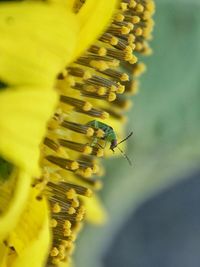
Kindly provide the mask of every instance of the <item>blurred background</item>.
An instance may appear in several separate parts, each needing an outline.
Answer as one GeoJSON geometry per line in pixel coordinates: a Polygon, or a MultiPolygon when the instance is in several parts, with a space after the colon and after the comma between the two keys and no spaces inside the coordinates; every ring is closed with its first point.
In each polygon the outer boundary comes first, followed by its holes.
{"type": "Polygon", "coordinates": [[[110,159],[105,162],[107,172],[104,181],[104,188],[101,193],[101,197],[109,215],[109,220],[107,224],[101,227],[93,226],[87,226],[80,235],[75,257],[77,267],[155,267],[159,266],[166,267],[199,267],[200,257],[200,210],[199,206],[200,200],[200,0],[161,0],[156,2],[154,38],[151,44],[154,53],[151,57],[143,59],[147,66],[147,72],[142,76],[139,94],[133,98],[134,106],[130,112],[127,127],[127,133],[134,130],[134,138],[129,139],[127,153],[134,163],[131,168],[123,158],[110,159]]]}

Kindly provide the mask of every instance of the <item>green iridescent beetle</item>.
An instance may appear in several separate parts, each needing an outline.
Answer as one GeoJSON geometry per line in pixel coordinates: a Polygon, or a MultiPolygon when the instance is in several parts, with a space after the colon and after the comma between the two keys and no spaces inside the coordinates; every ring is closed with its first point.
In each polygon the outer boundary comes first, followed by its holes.
{"type": "Polygon", "coordinates": [[[91,144],[89,145],[93,146],[97,145],[101,147],[102,148],[105,148],[107,143],[109,142],[110,144],[110,148],[114,153],[114,149],[117,148],[127,160],[131,166],[132,164],[130,160],[126,154],[118,147],[118,145],[125,141],[130,137],[132,136],[133,132],[132,132],[124,139],[118,143],[116,134],[113,128],[110,126],[102,122],[95,120],[93,120],[89,122],[88,121],[87,125],[97,130],[100,129],[104,132],[104,136],[102,138],[94,137],[91,144]],[[99,139],[106,141],[104,147],[101,146],[98,142],[99,139]]]}

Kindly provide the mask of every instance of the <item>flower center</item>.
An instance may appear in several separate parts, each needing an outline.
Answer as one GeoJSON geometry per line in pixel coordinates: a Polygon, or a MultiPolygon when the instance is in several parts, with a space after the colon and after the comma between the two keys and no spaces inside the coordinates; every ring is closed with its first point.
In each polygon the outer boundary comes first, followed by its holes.
{"type": "MultiPolygon", "coordinates": [[[[59,74],[57,78],[56,88],[60,95],[60,101],[56,111],[48,126],[48,132],[42,147],[42,158],[41,163],[43,170],[43,175],[38,186],[43,189],[43,194],[48,197],[51,208],[52,219],[51,223],[53,235],[53,243],[48,262],[48,266],[55,265],[68,260],[73,250],[73,243],[81,226],[81,222],[85,214],[84,199],[80,196],[90,197],[93,191],[101,187],[100,177],[102,170],[97,159],[103,156],[104,149],[93,141],[102,139],[106,140],[106,132],[100,128],[91,126],[88,122],[92,120],[106,120],[121,124],[125,118],[123,113],[129,106],[129,101],[125,95],[137,92],[137,78],[144,69],[144,64],[138,61],[138,54],[149,54],[151,51],[148,45],[148,41],[151,37],[153,22],[151,18],[154,10],[154,6],[152,0],[123,0],[110,25],[106,32],[89,48],[87,52],[59,74]]],[[[78,1],[75,7],[78,11],[84,1],[78,1]]]]}

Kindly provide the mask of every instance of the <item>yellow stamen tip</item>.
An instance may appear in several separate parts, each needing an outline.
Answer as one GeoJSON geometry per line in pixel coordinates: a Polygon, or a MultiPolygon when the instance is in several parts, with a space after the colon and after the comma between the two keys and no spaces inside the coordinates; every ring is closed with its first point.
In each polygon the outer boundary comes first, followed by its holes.
{"type": "Polygon", "coordinates": [[[93,169],[93,173],[98,173],[100,169],[99,165],[98,164],[94,164],[93,169]]]}
{"type": "Polygon", "coordinates": [[[138,16],[133,16],[132,19],[133,24],[136,24],[140,22],[140,17],[138,16]]]}
{"type": "Polygon", "coordinates": [[[128,10],[128,4],[123,2],[122,2],[120,6],[121,6],[122,11],[124,11],[128,10]]]}
{"type": "Polygon", "coordinates": [[[92,135],[93,137],[94,131],[95,130],[90,127],[87,129],[86,136],[91,137],[92,135]]]}
{"type": "Polygon", "coordinates": [[[105,134],[103,130],[102,129],[98,129],[96,132],[96,136],[99,138],[105,137],[104,136],[105,134]]]}
{"type": "Polygon", "coordinates": [[[79,207],[79,201],[77,199],[73,199],[72,204],[73,207],[75,208],[79,207]]]}
{"type": "Polygon", "coordinates": [[[122,22],[124,19],[124,15],[120,14],[118,14],[115,16],[115,20],[118,22],[122,22]]]}
{"type": "Polygon", "coordinates": [[[142,13],[144,10],[144,6],[140,4],[138,4],[137,3],[136,10],[138,13],[142,13]]]}
{"type": "Polygon", "coordinates": [[[52,228],[56,227],[58,223],[57,222],[55,219],[51,219],[50,224],[52,228]]]}
{"type": "Polygon", "coordinates": [[[70,199],[74,199],[76,196],[76,191],[72,188],[70,189],[66,192],[66,195],[69,200],[70,199]]]}
{"type": "Polygon", "coordinates": [[[68,212],[68,214],[72,215],[73,214],[77,211],[72,207],[70,207],[67,212],[68,212]]]}
{"type": "Polygon", "coordinates": [[[117,91],[118,94],[123,94],[125,90],[125,86],[120,84],[119,85],[117,91]]]}
{"type": "Polygon", "coordinates": [[[142,28],[137,28],[135,32],[136,37],[137,36],[141,36],[143,32],[142,28]]]}
{"type": "Polygon", "coordinates": [[[106,48],[102,47],[101,47],[98,52],[99,55],[102,56],[106,56],[107,51],[106,48]]]}
{"type": "Polygon", "coordinates": [[[122,26],[121,30],[121,34],[125,35],[129,33],[130,32],[130,28],[126,27],[127,26],[122,26]]]}
{"type": "Polygon", "coordinates": [[[123,73],[120,78],[121,81],[129,81],[129,78],[128,74],[124,73],[123,73]]]}
{"type": "Polygon", "coordinates": [[[75,170],[79,168],[79,166],[78,162],[74,161],[73,161],[70,166],[71,171],[72,170],[75,170]]]}
{"type": "Polygon", "coordinates": [[[136,2],[137,1],[131,0],[129,4],[130,9],[131,8],[135,8],[137,4],[136,2]]]}
{"type": "Polygon", "coordinates": [[[59,250],[55,247],[53,247],[50,254],[52,257],[56,257],[59,253],[59,250]]]}
{"type": "Polygon", "coordinates": [[[91,110],[92,106],[93,105],[89,102],[85,102],[82,108],[83,108],[84,111],[87,111],[91,110]]]}
{"type": "Polygon", "coordinates": [[[113,36],[110,41],[110,44],[113,45],[117,45],[119,41],[118,38],[113,36]]]}
{"type": "Polygon", "coordinates": [[[85,154],[91,154],[92,150],[93,149],[89,146],[85,146],[83,152],[85,154]]]}
{"type": "Polygon", "coordinates": [[[101,95],[105,95],[106,91],[106,88],[105,87],[102,87],[98,88],[98,92],[97,90],[98,95],[103,96],[101,95]]]}
{"type": "Polygon", "coordinates": [[[103,149],[99,148],[96,155],[98,157],[103,157],[104,153],[103,149]]]}
{"type": "Polygon", "coordinates": [[[52,207],[52,212],[55,213],[59,213],[61,210],[61,208],[59,204],[57,203],[55,203],[52,207]]]}
{"type": "Polygon", "coordinates": [[[92,77],[92,73],[91,75],[90,71],[85,71],[84,74],[83,79],[86,80],[91,78],[92,77]]]}
{"type": "Polygon", "coordinates": [[[71,222],[69,220],[65,220],[63,227],[65,229],[70,229],[71,227],[71,222]]]}
{"type": "Polygon", "coordinates": [[[109,113],[105,112],[102,112],[101,119],[108,119],[109,117],[109,113]]]}
{"type": "Polygon", "coordinates": [[[114,92],[110,92],[108,97],[108,101],[111,102],[115,100],[116,98],[116,94],[114,92]]]}
{"type": "Polygon", "coordinates": [[[93,193],[91,189],[87,189],[85,193],[85,196],[90,197],[91,197],[93,193]]]}
{"type": "Polygon", "coordinates": [[[70,236],[72,231],[70,230],[72,229],[64,229],[64,232],[63,233],[65,237],[66,237],[70,236]]]}
{"type": "Polygon", "coordinates": [[[130,64],[135,64],[138,60],[138,58],[136,56],[132,55],[132,57],[129,61],[130,64]]]}

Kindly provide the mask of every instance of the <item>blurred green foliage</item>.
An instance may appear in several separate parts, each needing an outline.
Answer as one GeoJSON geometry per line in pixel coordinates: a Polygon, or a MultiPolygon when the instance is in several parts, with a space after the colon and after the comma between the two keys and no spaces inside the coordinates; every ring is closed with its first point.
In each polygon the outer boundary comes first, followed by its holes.
{"type": "Polygon", "coordinates": [[[159,0],[156,4],[154,38],[151,44],[154,54],[149,58],[144,59],[147,66],[147,71],[143,76],[141,80],[140,93],[134,99],[134,106],[129,115],[129,121],[127,127],[127,132],[134,130],[134,138],[128,140],[128,149],[127,153],[133,160],[134,166],[130,167],[123,158],[106,160],[107,175],[104,180],[104,189],[102,193],[102,198],[110,217],[109,223],[101,228],[89,226],[84,230],[77,245],[76,256],[76,267],[101,267],[101,255],[107,249],[110,241],[120,226],[132,211],[153,194],[187,176],[190,171],[200,166],[200,49],[200,0],[192,1],[181,0],[175,1],[159,0]]]}

